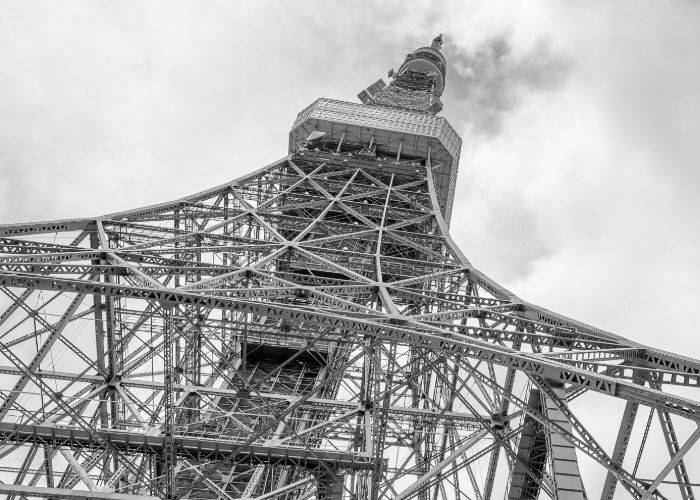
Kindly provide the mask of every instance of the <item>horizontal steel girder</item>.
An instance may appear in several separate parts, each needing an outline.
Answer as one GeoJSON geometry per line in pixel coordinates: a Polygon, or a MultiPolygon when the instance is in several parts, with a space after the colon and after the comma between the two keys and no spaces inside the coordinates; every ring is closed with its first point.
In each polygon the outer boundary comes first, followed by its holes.
{"type": "Polygon", "coordinates": [[[587,370],[581,369],[540,356],[525,353],[503,346],[491,344],[463,335],[457,335],[443,329],[433,328],[403,319],[397,320],[391,317],[379,315],[340,314],[281,304],[266,303],[206,295],[206,291],[186,291],[170,288],[148,288],[129,285],[104,283],[86,280],[63,279],[19,274],[0,274],[0,285],[14,287],[78,293],[97,294],[107,296],[148,300],[175,305],[187,305],[247,312],[268,316],[286,318],[343,330],[352,330],[365,335],[378,337],[384,341],[417,346],[463,357],[483,359],[502,366],[512,367],[530,375],[570,384],[668,411],[695,420],[700,419],[700,403],[695,401],[637,385],[587,370]],[[411,327],[425,327],[420,330],[411,327]]]}
{"type": "Polygon", "coordinates": [[[117,500],[157,500],[159,497],[145,495],[127,494],[104,491],[94,491],[78,490],[63,488],[53,488],[34,486],[3,484],[0,483],[0,493],[10,495],[18,495],[25,498],[38,498],[45,499],[50,498],[73,499],[84,499],[88,500],[92,499],[117,500]]]}
{"type": "MultiPolygon", "coordinates": [[[[292,465],[305,467],[315,470],[322,468],[324,463],[343,469],[358,470],[371,470],[374,466],[370,459],[357,453],[318,449],[311,450],[300,447],[293,447],[278,443],[273,445],[242,445],[223,438],[215,439],[196,436],[189,436],[174,435],[173,445],[178,455],[187,459],[207,461],[229,460],[240,463],[292,465]]],[[[0,421],[0,439],[18,443],[44,444],[57,447],[101,449],[105,442],[124,453],[144,453],[158,455],[162,455],[165,439],[163,435],[153,435],[125,430],[109,429],[95,429],[92,433],[77,427],[72,428],[43,425],[15,424],[0,421]]]]}
{"type": "MultiPolygon", "coordinates": [[[[138,208],[112,213],[98,218],[102,221],[111,219],[120,220],[159,214],[203,200],[226,192],[234,186],[241,184],[269,169],[287,162],[292,155],[287,155],[279,160],[239,178],[179,199],[138,208]]],[[[78,231],[87,229],[94,224],[95,218],[77,218],[52,221],[43,221],[26,223],[6,224],[0,225],[0,236],[10,236],[43,234],[58,231],[78,231]]]]}
{"type": "MultiPolygon", "coordinates": [[[[481,422],[490,416],[484,415],[477,418],[472,415],[453,411],[445,411],[438,413],[432,410],[417,407],[399,406],[392,405],[387,408],[392,414],[405,415],[411,418],[418,417],[431,420],[447,420],[453,422],[481,427],[481,422]]],[[[251,397],[250,393],[238,391],[234,389],[178,384],[174,384],[173,389],[181,390],[187,393],[197,393],[246,399],[251,397]]],[[[69,372],[55,372],[43,370],[36,370],[35,374],[45,380],[50,379],[85,382],[97,385],[108,383],[103,377],[69,372]]],[[[358,408],[358,402],[318,397],[307,397],[304,406],[330,409],[334,408],[353,409],[358,408]]],[[[122,378],[118,384],[125,387],[144,388],[159,391],[163,390],[165,383],[133,378],[122,378]]],[[[295,395],[266,392],[256,392],[255,397],[272,400],[281,400],[293,403],[299,398],[295,395]]],[[[0,374],[22,375],[23,371],[14,366],[6,365],[0,365],[0,374]]]]}

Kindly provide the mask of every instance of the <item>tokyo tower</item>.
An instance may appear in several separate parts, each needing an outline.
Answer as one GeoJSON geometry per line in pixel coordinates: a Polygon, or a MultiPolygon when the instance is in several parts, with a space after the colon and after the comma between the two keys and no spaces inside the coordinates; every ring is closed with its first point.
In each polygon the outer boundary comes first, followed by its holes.
{"type": "Polygon", "coordinates": [[[563,316],[520,298],[474,267],[449,235],[449,224],[470,224],[452,211],[462,139],[439,113],[447,68],[440,36],[409,54],[398,70],[359,93],[360,104],[320,98],[300,112],[289,133],[289,155],[240,178],[177,200],[98,217],[0,226],[0,491],[7,499],[396,499],[434,500],[672,498],[693,499],[700,480],[700,361],[656,349],[563,316]]]}

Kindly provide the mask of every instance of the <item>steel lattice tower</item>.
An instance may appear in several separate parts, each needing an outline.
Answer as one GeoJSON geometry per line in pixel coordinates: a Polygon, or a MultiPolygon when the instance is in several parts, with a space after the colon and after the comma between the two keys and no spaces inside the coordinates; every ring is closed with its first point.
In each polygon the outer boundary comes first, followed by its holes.
{"type": "Polygon", "coordinates": [[[360,94],[361,104],[319,99],[299,114],[289,135],[289,156],[239,179],[175,201],[94,218],[0,226],[0,381],[0,492],[9,498],[372,499],[582,499],[602,491],[600,498],[694,498],[691,473],[699,473],[700,361],[651,348],[562,316],[522,300],[473,267],[448,234],[461,139],[439,113],[446,69],[441,37],[408,55],[388,86],[380,80],[360,94]]]}

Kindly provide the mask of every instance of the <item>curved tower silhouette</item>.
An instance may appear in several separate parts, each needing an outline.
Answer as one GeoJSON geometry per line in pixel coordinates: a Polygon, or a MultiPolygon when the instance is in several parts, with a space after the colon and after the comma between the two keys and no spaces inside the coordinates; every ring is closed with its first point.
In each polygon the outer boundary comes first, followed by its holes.
{"type": "MultiPolygon", "coordinates": [[[[0,226],[0,492],[9,498],[370,499],[529,499],[694,498],[692,472],[699,476],[700,361],[648,347],[560,315],[519,298],[474,267],[448,234],[462,139],[439,113],[447,68],[440,37],[409,54],[387,84],[380,80],[360,93],[361,104],[319,98],[299,114],[289,134],[289,155],[264,168],[222,185],[174,201],[99,217],[0,226]]],[[[468,213],[453,223],[469,224],[468,213]]]]}

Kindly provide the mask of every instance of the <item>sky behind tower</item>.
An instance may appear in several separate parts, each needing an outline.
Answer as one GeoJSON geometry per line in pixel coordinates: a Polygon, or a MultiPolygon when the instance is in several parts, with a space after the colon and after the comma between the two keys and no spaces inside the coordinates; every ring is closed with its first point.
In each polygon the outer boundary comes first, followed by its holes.
{"type": "Polygon", "coordinates": [[[0,0],[0,215],[1,223],[97,215],[179,197],[240,176],[286,155],[287,134],[297,112],[319,96],[355,101],[358,92],[400,64],[406,54],[443,32],[448,68],[444,113],[464,138],[452,227],[453,235],[473,263],[523,298],[646,343],[700,358],[695,318],[700,306],[700,149],[700,3],[680,0],[641,4],[632,1],[422,2],[239,2],[234,0],[58,2],[0,0]]]}

